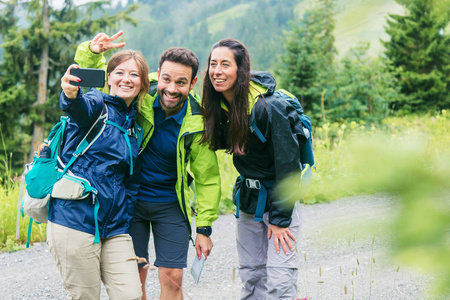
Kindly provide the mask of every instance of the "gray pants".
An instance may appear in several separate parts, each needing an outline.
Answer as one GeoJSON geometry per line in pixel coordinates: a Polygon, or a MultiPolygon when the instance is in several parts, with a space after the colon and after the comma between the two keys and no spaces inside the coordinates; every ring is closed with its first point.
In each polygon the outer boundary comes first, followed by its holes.
{"type": "MultiPolygon", "coordinates": [[[[275,245],[272,236],[269,241],[267,237],[269,226],[268,213],[264,214],[262,222],[254,222],[254,215],[246,214],[240,211],[240,216],[237,220],[236,236],[239,261],[239,272],[243,286],[241,290],[241,299],[253,299],[257,300],[270,299],[295,299],[297,295],[297,283],[299,259],[299,255],[295,250],[286,255],[280,246],[280,254],[276,253],[275,245]]],[[[292,215],[292,222],[289,228],[298,241],[298,237],[300,229],[300,205],[297,203],[292,215]]]]}

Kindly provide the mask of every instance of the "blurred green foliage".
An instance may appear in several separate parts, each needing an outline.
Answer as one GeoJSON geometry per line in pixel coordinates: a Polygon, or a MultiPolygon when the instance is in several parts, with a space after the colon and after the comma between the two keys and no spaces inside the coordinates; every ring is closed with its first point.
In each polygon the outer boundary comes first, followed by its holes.
{"type": "MultiPolygon", "coordinates": [[[[271,68],[275,58],[283,51],[283,44],[281,38],[283,30],[287,29],[289,21],[295,17],[294,8],[299,1],[285,0],[237,0],[221,1],[199,0],[194,1],[188,0],[138,0],[140,8],[132,16],[140,21],[137,27],[123,26],[126,35],[127,47],[141,50],[146,57],[152,71],[157,69],[160,55],[167,48],[175,46],[186,47],[195,52],[199,59],[200,65],[199,75],[202,76],[209,53],[213,44],[224,38],[235,38],[241,40],[247,46],[252,59],[252,67],[257,70],[265,70],[271,68]]],[[[112,11],[120,11],[121,6],[112,11]]],[[[201,83],[196,87],[201,89],[201,83]]]]}
{"type": "Polygon", "coordinates": [[[327,124],[316,130],[316,138],[317,170],[314,175],[311,191],[304,200],[308,203],[332,200],[343,196],[363,193],[384,192],[398,196],[402,208],[393,228],[395,236],[394,251],[405,264],[421,268],[436,276],[436,294],[448,293],[450,283],[450,217],[450,132],[450,113],[444,109],[438,115],[422,117],[388,118],[381,127],[370,126],[354,123],[337,125],[327,124]]]}

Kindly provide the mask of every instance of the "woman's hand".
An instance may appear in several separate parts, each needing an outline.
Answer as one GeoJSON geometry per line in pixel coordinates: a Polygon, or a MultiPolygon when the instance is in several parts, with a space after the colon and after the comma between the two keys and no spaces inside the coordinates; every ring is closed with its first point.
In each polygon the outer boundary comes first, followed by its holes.
{"type": "Polygon", "coordinates": [[[71,99],[75,99],[77,96],[79,87],[74,85],[70,84],[70,81],[75,81],[79,82],[82,80],[77,77],[73,75],[70,74],[70,69],[75,68],[79,68],[79,66],[75,64],[71,64],[68,68],[64,75],[61,79],[61,87],[63,91],[67,98],[71,99]]]}
{"type": "Polygon", "coordinates": [[[120,48],[125,46],[125,42],[117,43],[113,43],[113,42],[124,33],[121,29],[120,31],[110,37],[104,33],[100,33],[96,35],[93,39],[90,44],[90,48],[91,52],[98,54],[106,51],[113,48],[120,48]]]}
{"type": "Polygon", "coordinates": [[[281,253],[280,252],[280,243],[282,247],[282,248],[286,255],[289,255],[288,248],[290,251],[294,251],[294,247],[296,242],[296,240],[294,236],[288,228],[279,227],[271,224],[269,226],[268,237],[269,240],[273,234],[275,246],[277,254],[281,253]],[[293,240],[294,244],[293,246],[292,242],[293,240]]]}

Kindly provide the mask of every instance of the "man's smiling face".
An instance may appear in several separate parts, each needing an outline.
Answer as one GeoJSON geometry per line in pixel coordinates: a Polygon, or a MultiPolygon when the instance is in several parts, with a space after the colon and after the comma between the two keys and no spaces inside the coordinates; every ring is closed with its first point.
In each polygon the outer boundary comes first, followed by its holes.
{"type": "Polygon", "coordinates": [[[192,68],[183,64],[170,61],[165,61],[158,72],[159,77],[158,78],[157,92],[159,97],[160,104],[164,111],[166,117],[178,113],[181,109],[190,92],[194,86],[197,80],[197,78],[191,81],[192,73],[192,68]]]}

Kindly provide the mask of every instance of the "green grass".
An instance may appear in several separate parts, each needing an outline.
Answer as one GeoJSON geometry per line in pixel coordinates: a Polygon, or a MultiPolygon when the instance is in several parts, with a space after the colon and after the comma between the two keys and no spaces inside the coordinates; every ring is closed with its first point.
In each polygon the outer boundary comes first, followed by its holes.
{"type": "Polygon", "coordinates": [[[435,276],[432,294],[438,296],[449,292],[450,280],[450,248],[449,244],[450,236],[448,229],[450,225],[450,168],[450,111],[443,110],[435,115],[393,117],[385,119],[382,125],[376,126],[369,124],[346,123],[342,124],[327,124],[315,129],[314,145],[317,167],[310,190],[305,199],[306,204],[333,200],[344,196],[382,192],[395,195],[401,211],[393,220],[391,231],[396,237],[391,246],[393,256],[404,265],[427,271],[435,276]]]}
{"type": "MultiPolygon", "coordinates": [[[[0,251],[5,251],[10,252],[22,249],[27,237],[28,226],[30,218],[28,216],[20,217],[20,223],[19,238],[16,240],[16,226],[17,214],[18,200],[20,185],[20,181],[6,180],[0,187],[0,251]]],[[[32,227],[30,238],[32,242],[40,242],[46,239],[46,224],[38,224],[34,223],[32,227]]]]}
{"type": "Polygon", "coordinates": [[[219,207],[219,213],[228,213],[235,212],[235,207],[232,201],[232,197],[233,187],[237,177],[239,175],[234,166],[232,160],[232,156],[228,154],[221,150],[217,152],[219,163],[219,167],[221,178],[221,191],[222,189],[221,201],[219,207]]]}
{"type": "Polygon", "coordinates": [[[373,166],[378,170],[382,162],[386,164],[380,172],[384,172],[387,176],[391,176],[394,166],[409,168],[413,162],[402,159],[415,147],[418,153],[411,154],[411,156],[418,155],[424,156],[416,162],[417,166],[424,164],[428,166],[433,165],[435,161],[445,158],[450,148],[450,113],[444,110],[435,116],[428,115],[420,117],[414,116],[386,118],[381,126],[360,123],[326,124],[314,130],[314,151],[316,158],[316,172],[314,172],[313,182],[310,194],[306,196],[306,201],[310,203],[328,201],[341,197],[354,195],[363,192],[375,192],[387,186],[376,187],[370,184],[362,184],[358,181],[353,184],[349,181],[356,177],[355,172],[360,172],[354,164],[369,165],[374,160],[379,159],[378,165],[373,166]],[[375,152],[373,157],[369,158],[365,155],[360,151],[371,151],[375,152]],[[384,152],[387,157],[378,157],[384,152]],[[349,179],[343,183],[341,179],[349,179]]]}
{"type": "MultiPolygon", "coordinates": [[[[4,141],[3,134],[0,126],[0,135],[5,155],[9,160],[4,161],[6,171],[0,179],[0,252],[3,251],[13,252],[22,249],[22,244],[25,244],[27,237],[28,227],[30,219],[27,215],[23,219],[18,213],[20,186],[20,177],[13,178],[13,176],[10,172],[11,168],[11,159],[12,155],[8,156],[6,152],[6,146],[4,141]],[[19,237],[16,236],[16,224],[17,220],[20,220],[19,227],[19,237]]],[[[33,224],[30,236],[30,241],[42,241],[46,239],[46,228],[45,224],[33,224]]]]}

